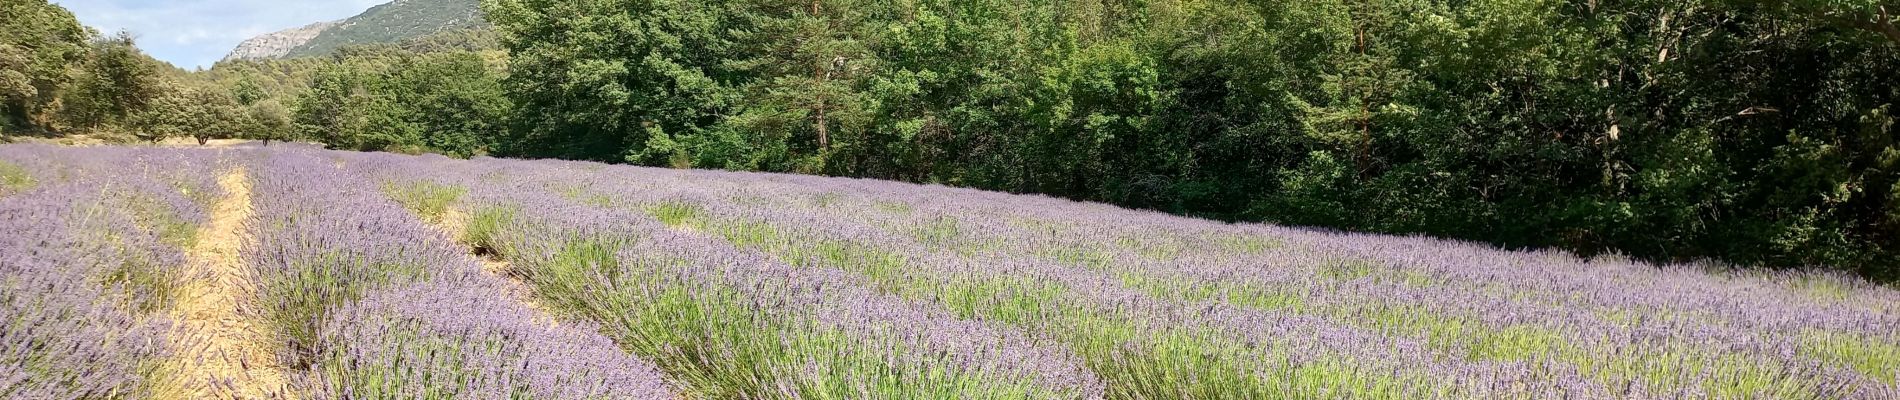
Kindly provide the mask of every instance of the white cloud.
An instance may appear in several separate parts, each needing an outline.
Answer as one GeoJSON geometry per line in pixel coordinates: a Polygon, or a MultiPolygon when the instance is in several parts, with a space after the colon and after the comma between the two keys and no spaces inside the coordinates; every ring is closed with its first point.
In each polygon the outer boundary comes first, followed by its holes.
{"type": "Polygon", "coordinates": [[[322,21],[339,20],[359,13],[386,0],[321,0],[309,1],[257,0],[53,0],[53,2],[72,10],[81,22],[106,33],[129,31],[138,39],[141,48],[155,57],[185,68],[210,66],[242,41],[253,36],[322,21]]]}

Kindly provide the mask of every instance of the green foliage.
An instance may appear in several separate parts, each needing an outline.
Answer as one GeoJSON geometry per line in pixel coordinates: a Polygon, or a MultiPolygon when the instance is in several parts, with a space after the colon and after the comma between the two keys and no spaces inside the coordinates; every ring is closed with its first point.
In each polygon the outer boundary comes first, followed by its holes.
{"type": "Polygon", "coordinates": [[[384,182],[382,189],[391,198],[430,223],[439,223],[449,208],[467,192],[466,188],[426,181],[404,182],[392,182],[384,182]]]}
{"type": "Polygon", "coordinates": [[[1833,332],[1815,331],[1803,333],[1804,344],[1801,350],[1802,354],[1847,365],[1853,369],[1868,376],[1883,380],[1887,385],[1900,384],[1900,344],[1896,344],[1891,338],[1864,338],[1833,332]]]}
{"type": "Polygon", "coordinates": [[[72,80],[69,65],[83,60],[88,51],[87,40],[94,34],[79,23],[69,11],[43,0],[18,0],[0,3],[0,15],[7,16],[0,20],[0,131],[44,127],[48,124],[60,93],[72,80]]]}
{"type": "Polygon", "coordinates": [[[478,210],[470,216],[459,240],[483,252],[491,254],[499,254],[503,253],[501,238],[505,229],[516,220],[516,210],[503,207],[485,207],[478,210]]]}
{"type": "Polygon", "coordinates": [[[65,107],[62,111],[65,122],[71,126],[97,129],[141,123],[135,119],[155,102],[163,101],[168,89],[161,74],[168,66],[144,54],[137,49],[131,36],[123,32],[114,36],[94,40],[91,44],[91,56],[76,69],[77,77],[71,89],[65,92],[62,101],[65,107]]]}
{"type": "Polygon", "coordinates": [[[703,224],[704,214],[703,208],[695,204],[680,202],[662,202],[646,207],[646,212],[661,222],[669,226],[687,226],[694,227],[703,224]]]}
{"type": "Polygon", "coordinates": [[[173,83],[184,87],[174,87],[161,90],[161,95],[145,105],[132,119],[140,137],[155,143],[169,137],[193,137],[201,146],[211,139],[235,138],[250,126],[249,115],[243,112],[235,98],[221,88],[187,83],[173,83]]]}
{"type": "Polygon", "coordinates": [[[293,139],[294,127],[291,117],[291,111],[281,102],[275,99],[265,99],[248,105],[244,110],[247,114],[247,120],[251,125],[246,129],[249,133],[246,138],[261,141],[267,146],[273,140],[285,141],[293,139]]]}
{"type": "Polygon", "coordinates": [[[1893,105],[1900,96],[1900,35],[1892,5],[1881,2],[1760,1],[1571,3],[1547,0],[1054,1],[673,0],[484,0],[479,7],[494,30],[484,29],[464,0],[410,0],[366,12],[358,29],[326,33],[324,57],[222,62],[210,72],[181,77],[139,53],[125,36],[96,40],[58,7],[35,1],[9,3],[0,31],[0,86],[8,131],[121,127],[148,135],[300,137],[347,149],[581,159],[650,165],[809,173],[904,180],[1054,195],[1214,218],[1467,238],[1514,247],[1553,247],[1671,261],[1705,258],[1772,266],[1825,265],[1889,281],[1900,274],[1900,144],[1896,140],[1893,105]],[[187,89],[168,96],[165,81],[222,85],[240,109],[225,113],[223,98],[187,89]],[[187,126],[184,114],[234,120],[237,128],[187,126]],[[215,108],[182,111],[180,99],[213,99],[215,108]],[[396,28],[389,20],[428,21],[396,28]]]}
{"type": "Polygon", "coordinates": [[[341,58],[339,62],[319,67],[308,90],[299,95],[293,119],[298,135],[321,141],[335,148],[360,150],[435,151],[462,157],[486,154],[493,145],[500,124],[513,107],[502,95],[499,77],[478,54],[462,52],[418,54],[395,51],[384,58],[356,55],[341,58]]]}
{"type": "Polygon", "coordinates": [[[8,194],[21,192],[32,188],[37,184],[37,180],[24,168],[12,163],[0,161],[0,194],[8,194]]]}
{"type": "Polygon", "coordinates": [[[1574,4],[1544,0],[1435,1],[1421,0],[1255,2],[1178,0],[1152,2],[850,1],[730,0],[692,3],[608,1],[491,0],[483,4],[513,55],[508,92],[521,108],[502,154],[633,162],[650,165],[816,173],[917,181],[1045,193],[1218,218],[1471,238],[1512,246],[1559,246],[1590,254],[1612,251],[1663,261],[1715,257],[1748,264],[1827,265],[1892,279],[1900,262],[1900,213],[1892,105],[1900,95],[1900,32],[1878,3],[1638,2],[1574,4]]]}
{"type": "Polygon", "coordinates": [[[174,136],[194,136],[202,140],[233,136],[243,129],[246,117],[233,103],[250,104],[263,96],[258,85],[243,86],[234,91],[208,87],[207,83],[141,52],[128,32],[103,37],[80,25],[66,9],[38,0],[6,2],[0,9],[8,17],[0,23],[0,130],[42,134],[88,133],[109,141],[129,133],[153,142],[174,136]]]}
{"type": "Polygon", "coordinates": [[[495,0],[482,3],[489,21],[495,24],[511,54],[508,91],[517,106],[542,112],[513,114],[515,123],[506,153],[608,161],[639,160],[646,162],[672,158],[670,143],[694,143],[705,139],[726,138],[720,145],[749,149],[744,136],[719,134],[713,128],[722,113],[739,103],[739,94],[727,83],[744,77],[740,66],[725,64],[738,53],[728,1],[607,1],[495,0]],[[647,143],[660,145],[648,150],[647,143]]]}

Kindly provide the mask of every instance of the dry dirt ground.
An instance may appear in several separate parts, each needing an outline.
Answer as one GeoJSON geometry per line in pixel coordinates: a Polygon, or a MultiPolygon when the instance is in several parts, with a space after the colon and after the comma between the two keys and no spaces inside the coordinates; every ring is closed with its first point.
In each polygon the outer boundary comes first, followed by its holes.
{"type": "Polygon", "coordinates": [[[76,134],[52,138],[27,136],[23,137],[13,137],[8,140],[24,143],[38,143],[78,147],[101,146],[145,146],[178,147],[195,147],[216,148],[233,147],[255,141],[244,139],[214,139],[201,146],[193,138],[185,137],[170,138],[163,140],[156,144],[144,141],[125,141],[129,138],[121,137],[114,139],[110,136],[83,134],[76,134]]]}
{"type": "Polygon", "coordinates": [[[252,214],[250,184],[245,171],[239,166],[218,178],[226,196],[212,210],[209,223],[200,230],[197,240],[188,253],[189,281],[182,286],[178,304],[173,307],[174,317],[181,325],[182,342],[194,344],[178,363],[177,379],[185,387],[159,392],[161,398],[184,399],[287,399],[289,380],[275,358],[267,335],[259,324],[240,310],[253,302],[249,289],[252,279],[239,254],[243,224],[252,214]]]}
{"type": "MultiPolygon", "coordinates": [[[[239,139],[214,139],[208,141],[202,147],[214,148],[231,147],[252,142],[251,140],[239,139]]],[[[186,137],[184,138],[169,138],[160,142],[160,146],[175,147],[198,147],[200,146],[195,139],[186,137]]]]}

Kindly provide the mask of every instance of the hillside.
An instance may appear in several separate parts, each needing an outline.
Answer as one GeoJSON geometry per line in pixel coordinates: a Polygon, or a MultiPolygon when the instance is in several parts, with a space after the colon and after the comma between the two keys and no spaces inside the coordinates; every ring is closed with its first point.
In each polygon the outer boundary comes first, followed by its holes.
{"type": "Polygon", "coordinates": [[[268,34],[247,40],[226,57],[227,60],[246,59],[292,58],[324,55],[345,46],[366,44],[395,43],[448,31],[486,28],[486,25],[476,0],[398,0],[373,7],[360,14],[341,21],[321,22],[306,26],[268,34]]]}

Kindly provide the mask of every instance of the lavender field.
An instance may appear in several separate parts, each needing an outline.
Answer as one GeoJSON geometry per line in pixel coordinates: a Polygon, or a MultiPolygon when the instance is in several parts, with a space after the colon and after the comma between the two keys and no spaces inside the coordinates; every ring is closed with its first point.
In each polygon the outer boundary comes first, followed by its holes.
{"type": "Polygon", "coordinates": [[[212,398],[387,399],[1900,399],[1900,291],[1825,273],[1745,272],[1499,249],[1461,242],[1216,222],[1058,199],[879,181],[751,173],[674,170],[586,163],[339,152],[287,145],[192,149],[0,145],[0,399],[189,399],[212,398]]]}

